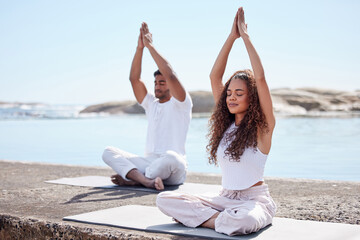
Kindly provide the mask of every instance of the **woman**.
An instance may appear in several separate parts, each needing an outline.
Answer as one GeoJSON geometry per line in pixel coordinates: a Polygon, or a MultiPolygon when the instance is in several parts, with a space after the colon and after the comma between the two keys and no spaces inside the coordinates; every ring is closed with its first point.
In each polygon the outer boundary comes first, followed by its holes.
{"type": "Polygon", "coordinates": [[[270,92],[266,82],[263,68],[259,57],[250,40],[245,22],[243,9],[239,8],[235,17],[231,32],[221,50],[210,74],[212,90],[216,105],[215,110],[209,122],[210,128],[209,135],[210,139],[207,149],[210,155],[209,163],[220,164],[222,171],[222,185],[223,189],[218,196],[214,197],[201,196],[170,192],[164,192],[158,195],[157,204],[160,210],[185,225],[191,227],[201,226],[211,228],[218,232],[230,235],[247,234],[257,231],[271,223],[277,207],[269,194],[268,186],[264,183],[263,174],[266,160],[270,149],[273,130],[275,126],[275,120],[270,92]],[[253,71],[249,70],[238,71],[223,85],[222,80],[229,54],[235,40],[241,37],[244,43],[250,59],[253,71]]]}

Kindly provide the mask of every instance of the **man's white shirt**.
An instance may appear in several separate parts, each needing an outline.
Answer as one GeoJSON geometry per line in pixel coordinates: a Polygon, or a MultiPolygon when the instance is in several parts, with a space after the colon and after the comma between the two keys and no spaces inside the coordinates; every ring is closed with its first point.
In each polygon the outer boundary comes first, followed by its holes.
{"type": "Polygon", "coordinates": [[[160,103],[158,99],[151,93],[147,93],[140,105],[144,108],[148,121],[147,137],[146,140],[145,156],[148,156],[152,154],[162,154],[169,150],[171,150],[185,157],[185,145],[186,137],[192,115],[192,106],[193,106],[191,98],[188,92],[186,92],[186,98],[182,103],[172,96],[170,100],[164,103],[160,103]]]}

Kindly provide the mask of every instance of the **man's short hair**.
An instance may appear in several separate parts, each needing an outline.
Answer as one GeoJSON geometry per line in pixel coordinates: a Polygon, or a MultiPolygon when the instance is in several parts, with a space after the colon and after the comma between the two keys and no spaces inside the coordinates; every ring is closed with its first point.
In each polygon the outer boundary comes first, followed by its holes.
{"type": "Polygon", "coordinates": [[[154,73],[154,77],[156,77],[158,75],[162,75],[160,71],[158,70],[157,69],[154,73]]]}

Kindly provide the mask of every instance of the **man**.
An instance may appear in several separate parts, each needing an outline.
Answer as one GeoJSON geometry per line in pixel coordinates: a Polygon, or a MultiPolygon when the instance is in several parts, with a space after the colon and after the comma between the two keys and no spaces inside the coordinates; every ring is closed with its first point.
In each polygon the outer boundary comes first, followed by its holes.
{"type": "Polygon", "coordinates": [[[186,177],[185,144],[186,136],[191,118],[192,101],[189,95],[179,81],[171,66],[158,52],[154,47],[151,34],[146,23],[142,23],[138,40],[138,44],[131,68],[130,77],[131,84],[137,101],[145,110],[148,121],[148,125],[145,157],[141,157],[121,150],[113,147],[107,147],[103,154],[103,159],[117,174],[111,177],[113,183],[120,185],[142,185],[149,188],[153,188],[160,190],[164,190],[164,184],[169,185],[177,185],[183,183],[186,177]],[[143,50],[146,46],[159,69],[154,73],[155,81],[155,96],[147,92],[145,85],[140,79],[143,50]]]}

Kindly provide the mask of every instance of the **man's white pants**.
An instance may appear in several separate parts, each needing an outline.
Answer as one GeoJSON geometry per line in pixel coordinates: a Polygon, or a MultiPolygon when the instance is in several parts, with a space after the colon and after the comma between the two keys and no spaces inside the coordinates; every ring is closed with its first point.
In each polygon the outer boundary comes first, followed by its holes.
{"type": "Polygon", "coordinates": [[[130,180],[126,176],[131,169],[136,169],[142,173],[148,178],[153,179],[157,177],[160,177],[165,185],[177,185],[181,184],[185,181],[186,175],[186,162],[184,158],[180,155],[173,151],[168,151],[163,154],[154,154],[147,157],[141,157],[124,151],[114,147],[106,147],[102,156],[103,161],[108,165],[118,174],[124,179],[128,181],[130,180]]]}

